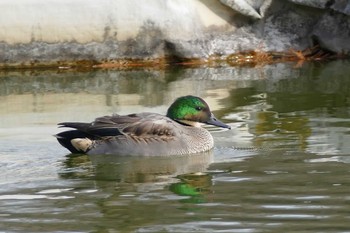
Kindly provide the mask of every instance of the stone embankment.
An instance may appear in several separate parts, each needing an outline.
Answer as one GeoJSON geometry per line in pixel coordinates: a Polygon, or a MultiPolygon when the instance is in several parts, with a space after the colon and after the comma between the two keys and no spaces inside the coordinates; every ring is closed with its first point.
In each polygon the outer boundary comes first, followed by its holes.
{"type": "Polygon", "coordinates": [[[58,67],[62,68],[79,67],[116,67],[146,65],[154,66],[172,63],[226,61],[230,64],[237,64],[282,59],[320,59],[333,56],[348,56],[350,49],[350,2],[342,0],[199,0],[184,1],[180,0],[150,0],[143,2],[136,0],[45,0],[2,0],[0,4],[0,68],[58,67]]]}

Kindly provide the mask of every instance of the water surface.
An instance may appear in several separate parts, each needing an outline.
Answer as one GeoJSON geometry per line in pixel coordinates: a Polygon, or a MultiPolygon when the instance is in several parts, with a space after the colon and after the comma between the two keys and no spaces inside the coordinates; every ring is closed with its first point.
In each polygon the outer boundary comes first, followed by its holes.
{"type": "Polygon", "coordinates": [[[298,232],[350,232],[349,215],[350,199],[349,195],[350,127],[350,61],[344,60],[325,63],[276,64],[260,67],[170,68],[166,70],[150,70],[75,72],[68,71],[4,72],[0,76],[0,230],[8,232],[298,232]],[[212,127],[207,128],[214,135],[215,147],[211,152],[190,156],[121,158],[114,156],[69,156],[68,151],[60,146],[52,135],[61,131],[55,124],[65,121],[92,121],[95,117],[115,113],[122,114],[147,111],[165,113],[167,108],[176,97],[187,94],[198,95],[206,100],[217,118],[231,125],[232,130],[223,130],[212,127]]]}

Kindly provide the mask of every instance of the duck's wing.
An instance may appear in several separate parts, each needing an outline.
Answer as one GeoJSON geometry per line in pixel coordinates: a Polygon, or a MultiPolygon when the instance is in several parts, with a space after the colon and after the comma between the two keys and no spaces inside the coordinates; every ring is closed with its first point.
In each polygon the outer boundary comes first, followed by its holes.
{"type": "Polygon", "coordinates": [[[97,118],[93,122],[89,123],[72,122],[68,122],[58,123],[62,127],[66,127],[73,128],[92,136],[94,138],[100,138],[110,136],[117,136],[122,135],[129,136],[135,138],[139,137],[148,138],[162,137],[162,139],[168,137],[175,136],[178,127],[176,127],[177,123],[166,117],[162,115],[153,113],[142,113],[138,114],[120,115],[105,116],[97,118]]]}
{"type": "Polygon", "coordinates": [[[122,132],[127,135],[133,137],[144,139],[155,139],[168,140],[178,134],[179,128],[179,124],[175,122],[169,118],[159,114],[151,113],[142,113],[136,114],[127,115],[125,119],[123,115],[120,120],[122,122],[126,121],[122,128],[122,132]]]}

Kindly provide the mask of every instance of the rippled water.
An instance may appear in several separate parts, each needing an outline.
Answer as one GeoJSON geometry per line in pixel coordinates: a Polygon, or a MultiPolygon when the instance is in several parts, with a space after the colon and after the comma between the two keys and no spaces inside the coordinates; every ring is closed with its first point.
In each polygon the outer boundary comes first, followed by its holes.
{"type": "Polygon", "coordinates": [[[325,63],[277,64],[260,67],[231,67],[155,70],[75,72],[29,71],[0,73],[0,231],[11,232],[350,232],[349,218],[350,200],[349,190],[350,178],[350,61],[343,60],[325,63]],[[115,113],[121,114],[148,111],[164,113],[169,105],[176,97],[188,94],[201,96],[208,102],[217,118],[231,125],[233,130],[220,130],[210,127],[216,145],[213,151],[192,156],[119,158],[115,156],[68,156],[68,152],[57,143],[52,135],[61,131],[55,125],[64,121],[92,121],[95,117],[115,113]]]}

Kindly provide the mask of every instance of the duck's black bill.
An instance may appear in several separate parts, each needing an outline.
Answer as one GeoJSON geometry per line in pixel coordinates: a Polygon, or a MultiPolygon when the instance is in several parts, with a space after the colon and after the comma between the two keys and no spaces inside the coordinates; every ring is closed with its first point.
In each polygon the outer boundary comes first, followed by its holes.
{"type": "Polygon", "coordinates": [[[204,123],[211,125],[217,126],[219,127],[231,129],[231,127],[218,120],[212,115],[210,119],[204,123]]]}

